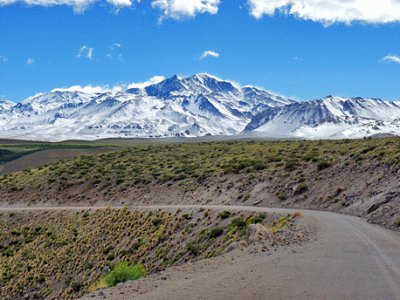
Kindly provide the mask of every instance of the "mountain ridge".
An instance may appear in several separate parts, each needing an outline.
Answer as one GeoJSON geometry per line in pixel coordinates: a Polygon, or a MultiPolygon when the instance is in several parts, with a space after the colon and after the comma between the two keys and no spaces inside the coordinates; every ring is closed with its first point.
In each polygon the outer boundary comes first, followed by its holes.
{"type": "Polygon", "coordinates": [[[205,72],[187,77],[174,76],[144,85],[106,89],[88,89],[76,87],[67,89],[54,89],[50,92],[38,94],[15,104],[7,100],[0,100],[0,137],[7,138],[36,139],[55,141],[67,139],[95,139],[116,137],[129,138],[195,137],[210,135],[229,135],[252,134],[265,137],[326,138],[348,138],[369,136],[377,134],[400,134],[400,105],[379,99],[354,97],[350,98],[328,96],[321,99],[299,102],[254,86],[242,86],[234,82],[221,79],[205,72]]]}

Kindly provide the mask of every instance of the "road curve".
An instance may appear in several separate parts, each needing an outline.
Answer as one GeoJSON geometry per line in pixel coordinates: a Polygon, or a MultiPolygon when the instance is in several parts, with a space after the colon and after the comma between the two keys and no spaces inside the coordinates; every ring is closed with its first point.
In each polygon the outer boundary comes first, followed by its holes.
{"type": "MultiPolygon", "coordinates": [[[[164,276],[168,276],[168,280],[155,276],[130,283],[125,287],[105,291],[99,299],[167,299],[342,299],[400,299],[400,234],[370,224],[359,218],[327,212],[302,210],[304,216],[303,221],[317,226],[318,230],[314,240],[303,245],[274,253],[260,253],[252,255],[241,252],[233,252],[211,260],[199,262],[193,269],[183,273],[175,268],[166,269],[164,276]],[[150,286],[145,292],[138,293],[140,286],[150,286]]],[[[262,212],[292,213],[296,210],[240,206],[197,206],[193,205],[161,206],[138,206],[131,209],[158,209],[195,208],[226,209],[262,212]]],[[[0,211],[101,209],[105,207],[83,207],[29,208],[0,208],[0,211]]]]}

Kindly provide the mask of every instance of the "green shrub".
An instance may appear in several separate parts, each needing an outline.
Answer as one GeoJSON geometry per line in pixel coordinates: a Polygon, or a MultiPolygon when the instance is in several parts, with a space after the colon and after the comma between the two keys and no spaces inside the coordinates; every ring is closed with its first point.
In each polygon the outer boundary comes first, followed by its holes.
{"type": "Polygon", "coordinates": [[[247,224],[245,220],[244,219],[240,217],[237,217],[233,219],[230,225],[231,228],[237,228],[241,229],[245,227],[246,227],[247,224]]]}
{"type": "Polygon", "coordinates": [[[283,201],[287,199],[287,196],[285,192],[281,191],[276,194],[278,199],[281,201],[283,201]]]}
{"type": "Polygon", "coordinates": [[[398,227],[400,227],[400,218],[396,220],[395,225],[398,227]]]}
{"type": "Polygon", "coordinates": [[[331,165],[331,163],[325,160],[321,160],[320,161],[319,160],[317,164],[317,168],[319,171],[329,168],[331,165]]]}
{"type": "Polygon", "coordinates": [[[377,204],[373,204],[370,208],[369,206],[368,213],[369,214],[370,214],[376,210],[380,207],[380,205],[378,202],[377,204]]]}
{"type": "Polygon", "coordinates": [[[262,223],[266,218],[267,214],[264,212],[259,213],[254,219],[253,222],[254,224],[258,223],[262,223]]]}
{"type": "Polygon", "coordinates": [[[131,264],[127,262],[120,262],[114,267],[112,271],[105,275],[100,281],[105,284],[106,287],[113,287],[120,283],[133,280],[136,280],[146,275],[146,271],[142,264],[131,264]]]}
{"type": "Polygon", "coordinates": [[[212,228],[209,233],[209,238],[216,238],[223,234],[224,231],[223,228],[219,227],[214,227],[216,228],[212,228]]]}
{"type": "Polygon", "coordinates": [[[297,168],[298,164],[296,160],[290,159],[292,160],[289,160],[285,163],[285,167],[284,167],[286,171],[293,171],[297,168]]]}
{"type": "Polygon", "coordinates": [[[182,217],[187,220],[191,220],[192,218],[192,214],[186,213],[187,214],[183,214],[182,217]]]}
{"type": "Polygon", "coordinates": [[[221,219],[226,219],[230,217],[232,213],[229,211],[225,211],[227,210],[223,211],[218,214],[221,219]]]}
{"type": "Polygon", "coordinates": [[[152,220],[152,224],[156,227],[157,227],[163,223],[163,220],[160,218],[156,218],[152,220]]]}
{"type": "Polygon", "coordinates": [[[75,292],[79,292],[83,287],[84,285],[82,282],[78,281],[72,281],[71,283],[71,287],[75,292]]]}
{"type": "Polygon", "coordinates": [[[307,191],[308,190],[308,186],[306,184],[302,183],[303,184],[299,184],[296,188],[295,187],[294,194],[299,195],[297,194],[301,194],[307,191]]]}
{"type": "Polygon", "coordinates": [[[200,253],[201,249],[201,247],[196,241],[192,241],[188,243],[187,248],[188,251],[195,256],[196,256],[200,253]]]}

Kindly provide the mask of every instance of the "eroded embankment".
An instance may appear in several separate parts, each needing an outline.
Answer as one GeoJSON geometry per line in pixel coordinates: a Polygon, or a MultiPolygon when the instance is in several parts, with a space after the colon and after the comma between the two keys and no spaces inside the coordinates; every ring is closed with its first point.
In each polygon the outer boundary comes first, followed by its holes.
{"type": "Polygon", "coordinates": [[[238,211],[221,211],[201,208],[191,209],[170,209],[100,209],[91,211],[75,209],[68,210],[30,211],[1,212],[0,221],[0,299],[36,299],[49,298],[72,299],[85,294],[98,287],[102,287],[101,278],[110,272],[119,262],[142,264],[147,273],[157,272],[170,266],[182,264],[190,260],[197,260],[217,256],[240,245],[262,241],[275,247],[307,239],[307,235],[296,229],[296,221],[301,215],[283,215],[238,211]]]}

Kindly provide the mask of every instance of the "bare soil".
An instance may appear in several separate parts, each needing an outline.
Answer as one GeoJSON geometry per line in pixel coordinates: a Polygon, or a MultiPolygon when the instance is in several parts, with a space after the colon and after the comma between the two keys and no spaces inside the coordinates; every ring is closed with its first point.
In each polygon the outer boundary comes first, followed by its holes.
{"type": "Polygon", "coordinates": [[[274,207],[303,208],[332,211],[355,215],[365,218],[369,221],[398,231],[397,221],[400,216],[400,175],[397,169],[381,164],[366,161],[361,164],[355,162],[334,164],[325,170],[317,170],[316,167],[297,171],[276,173],[272,176],[267,172],[232,174],[218,176],[214,175],[202,180],[189,179],[178,182],[171,181],[163,184],[155,183],[134,185],[126,189],[115,190],[109,195],[104,191],[90,185],[84,184],[63,189],[54,184],[39,188],[12,192],[0,191],[1,206],[81,206],[108,206],[170,204],[207,204],[244,205],[264,207],[274,207]]]}

